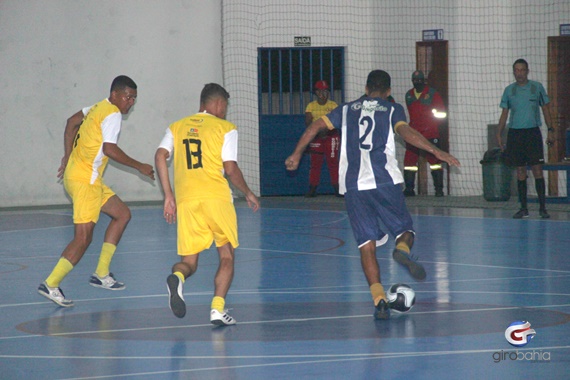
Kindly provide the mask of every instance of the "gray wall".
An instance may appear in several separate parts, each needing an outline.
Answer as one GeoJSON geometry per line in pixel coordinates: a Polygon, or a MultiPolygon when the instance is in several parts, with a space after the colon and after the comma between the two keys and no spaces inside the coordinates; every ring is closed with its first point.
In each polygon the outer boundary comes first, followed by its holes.
{"type": "MultiPolygon", "coordinates": [[[[155,150],[168,124],[197,110],[199,92],[204,84],[212,81],[223,83],[231,95],[228,117],[240,130],[239,163],[252,190],[259,191],[259,149],[257,99],[257,47],[292,46],[294,36],[312,36],[313,46],[345,46],[347,99],[359,96],[368,71],[381,67],[391,73],[393,95],[402,103],[405,91],[411,87],[410,75],[415,67],[415,42],[421,39],[421,30],[443,28],[449,41],[450,149],[462,162],[462,169],[452,171],[453,195],[482,195],[480,159],[487,148],[487,125],[497,123],[500,113],[498,105],[504,87],[513,81],[511,64],[516,58],[526,57],[531,67],[530,78],[546,83],[546,37],[558,35],[558,24],[570,22],[570,0],[523,0],[466,2],[459,0],[410,0],[404,3],[398,0],[348,2],[343,0],[315,0],[309,3],[283,0],[255,0],[123,0],[0,0],[0,161],[0,207],[60,204],[69,204],[62,185],[57,182],[56,173],[63,151],[63,132],[66,119],[73,113],[106,97],[112,79],[119,74],[130,75],[139,84],[138,101],[125,122],[119,144],[127,153],[140,160],[152,163],[155,150]]],[[[125,201],[162,199],[158,183],[151,184],[129,170],[110,164],[104,179],[125,201]]]]}
{"type": "MultiPolygon", "coordinates": [[[[119,74],[130,75],[138,85],[138,101],[123,123],[119,146],[135,159],[152,164],[156,148],[165,130],[170,123],[198,110],[200,92],[204,84],[210,82],[222,83],[221,44],[221,1],[214,1],[56,0],[1,0],[0,5],[0,135],[1,168],[0,173],[0,207],[60,204],[69,204],[63,188],[56,176],[63,150],[63,135],[66,119],[72,114],[107,97],[112,79],[119,74]]],[[[130,169],[110,164],[105,174],[105,182],[115,190],[122,199],[128,201],[162,199],[159,184],[144,180],[130,169]]]]}

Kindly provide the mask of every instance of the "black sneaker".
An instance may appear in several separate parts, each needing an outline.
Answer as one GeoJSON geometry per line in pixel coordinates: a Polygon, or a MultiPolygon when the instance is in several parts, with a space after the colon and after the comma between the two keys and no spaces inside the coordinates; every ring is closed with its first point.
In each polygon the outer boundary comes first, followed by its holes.
{"type": "Polygon", "coordinates": [[[528,209],[521,208],[518,212],[513,215],[513,219],[517,219],[528,218],[529,216],[529,214],[528,209]]]}
{"type": "Polygon", "coordinates": [[[405,189],[403,192],[404,196],[407,197],[412,197],[416,195],[414,190],[412,189],[405,189]]]}
{"type": "Polygon", "coordinates": [[[540,217],[544,219],[546,219],[550,218],[550,216],[546,210],[547,209],[540,209],[539,212],[540,217]]]}
{"type": "Polygon", "coordinates": [[[169,294],[169,306],[174,315],[179,318],[183,318],[186,313],[186,307],[185,302],[183,296],[183,285],[178,276],[172,274],[167,277],[167,286],[169,294]]]}
{"type": "Polygon", "coordinates": [[[378,304],[375,308],[374,314],[374,318],[377,320],[388,320],[390,317],[390,309],[386,301],[382,299],[381,299],[378,304]]]}
{"type": "Polygon", "coordinates": [[[417,262],[417,257],[414,256],[403,251],[398,249],[394,249],[393,254],[393,259],[400,264],[407,267],[412,277],[417,280],[424,280],[426,277],[426,272],[423,266],[417,262]]]}

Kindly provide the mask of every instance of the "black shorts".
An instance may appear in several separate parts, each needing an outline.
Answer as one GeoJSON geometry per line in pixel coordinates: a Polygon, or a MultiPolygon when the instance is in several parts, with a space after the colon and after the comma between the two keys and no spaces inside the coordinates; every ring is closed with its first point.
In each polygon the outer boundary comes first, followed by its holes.
{"type": "Polygon", "coordinates": [[[536,127],[535,128],[523,129],[509,129],[508,131],[506,148],[504,157],[506,165],[515,167],[530,166],[544,164],[544,154],[542,136],[540,128],[536,127]]]}

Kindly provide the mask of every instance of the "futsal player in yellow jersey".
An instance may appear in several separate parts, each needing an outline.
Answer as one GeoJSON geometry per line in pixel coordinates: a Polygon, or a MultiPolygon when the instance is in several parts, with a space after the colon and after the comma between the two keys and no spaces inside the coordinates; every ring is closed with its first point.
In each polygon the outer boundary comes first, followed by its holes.
{"type": "Polygon", "coordinates": [[[205,86],[201,92],[199,113],[180,120],[170,125],[155,155],[155,164],[164,194],[164,217],[168,223],[177,222],[177,236],[178,254],[182,260],[173,266],[171,275],[167,276],[167,286],[169,293],[169,306],[176,317],[183,318],[187,312],[183,294],[183,283],[197,271],[199,253],[209,248],[215,242],[219,256],[219,266],[214,279],[215,290],[211,305],[210,322],[216,325],[233,325],[237,321],[225,311],[225,299],[234,275],[234,251],[239,245],[238,239],[237,220],[231,191],[227,179],[244,194],[247,202],[254,212],[260,207],[258,199],[249,188],[237,163],[237,147],[238,135],[235,125],[225,120],[229,95],[223,87],[213,82],[205,86]],[[167,161],[173,157],[174,167],[174,196],[169,176],[167,161]]]}
{"type": "Polygon", "coordinates": [[[58,173],[58,177],[63,179],[65,188],[73,203],[74,238],[64,250],[58,262],[51,273],[38,289],[39,294],[51,300],[62,307],[71,307],[74,303],[65,297],[59,286],[61,282],[80,260],[91,243],[95,226],[101,211],[110,216],[111,221],[106,231],[98,264],[95,272],[90,278],[89,283],[93,286],[111,290],[121,290],[125,288],[124,284],[116,280],[109,270],[110,262],[121,237],[131,217],[130,210],[112,190],[103,183],[102,176],[109,158],[119,163],[136,169],[142,174],[154,180],[154,171],[152,166],[135,160],[127,155],[117,145],[123,114],[127,114],[135,102],[137,95],[137,86],[133,80],[126,76],[117,76],[112,83],[109,97],[90,107],[85,108],[71,116],[67,121],[64,137],[64,153],[58,173]]]}

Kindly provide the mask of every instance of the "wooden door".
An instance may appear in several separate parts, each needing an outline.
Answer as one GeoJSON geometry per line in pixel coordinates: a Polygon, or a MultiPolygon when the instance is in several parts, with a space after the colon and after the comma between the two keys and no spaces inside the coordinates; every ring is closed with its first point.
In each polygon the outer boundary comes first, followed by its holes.
{"type": "MultiPolygon", "coordinates": [[[[449,125],[448,121],[449,117],[448,100],[448,41],[423,41],[421,42],[416,42],[416,70],[422,70],[426,76],[429,85],[437,90],[442,97],[448,113],[447,117],[440,125],[441,148],[449,153],[449,125]]],[[[420,155],[418,175],[418,194],[428,194],[427,186],[429,173],[427,167],[425,156],[420,155]]],[[[450,194],[450,173],[447,169],[447,194],[450,194]]]]}
{"type": "MultiPolygon", "coordinates": [[[[557,132],[556,141],[553,145],[548,148],[548,162],[551,163],[561,162],[564,157],[570,156],[570,152],[567,151],[566,132],[570,127],[570,36],[561,36],[559,37],[548,37],[548,65],[547,90],[551,103],[550,108],[553,125],[557,132]]],[[[549,171],[549,195],[554,196],[558,196],[558,171],[549,171]]]]}

